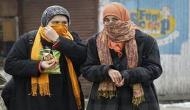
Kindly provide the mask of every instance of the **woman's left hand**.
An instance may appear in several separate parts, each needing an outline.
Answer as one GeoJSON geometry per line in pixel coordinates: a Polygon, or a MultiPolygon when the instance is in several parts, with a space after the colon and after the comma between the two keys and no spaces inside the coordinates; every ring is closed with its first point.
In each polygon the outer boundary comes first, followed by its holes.
{"type": "Polygon", "coordinates": [[[120,87],[124,85],[124,77],[120,82],[116,83],[115,84],[116,87],[120,87]]]}

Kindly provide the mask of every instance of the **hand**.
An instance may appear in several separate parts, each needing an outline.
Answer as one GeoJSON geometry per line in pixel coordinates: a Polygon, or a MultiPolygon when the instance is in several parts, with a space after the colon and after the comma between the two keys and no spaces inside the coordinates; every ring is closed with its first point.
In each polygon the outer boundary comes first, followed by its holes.
{"type": "Polygon", "coordinates": [[[56,63],[57,65],[57,61],[54,57],[53,59],[46,61],[41,61],[40,63],[40,67],[43,69],[47,69],[55,67],[56,63]]]}
{"type": "Polygon", "coordinates": [[[108,72],[108,74],[111,79],[115,84],[119,84],[121,82],[122,78],[122,77],[119,71],[113,69],[109,69],[108,72]]]}
{"type": "Polygon", "coordinates": [[[54,42],[59,38],[59,35],[57,33],[51,26],[47,25],[45,28],[45,35],[47,38],[48,39],[54,42]]]}
{"type": "Polygon", "coordinates": [[[119,87],[123,86],[124,84],[124,79],[122,79],[119,83],[115,83],[116,86],[119,87]]]}

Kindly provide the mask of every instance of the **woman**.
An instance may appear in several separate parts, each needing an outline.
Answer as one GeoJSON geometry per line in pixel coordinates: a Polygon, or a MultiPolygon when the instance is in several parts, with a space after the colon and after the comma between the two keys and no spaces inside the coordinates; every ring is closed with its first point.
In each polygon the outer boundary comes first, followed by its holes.
{"type": "Polygon", "coordinates": [[[78,35],[75,33],[68,31],[68,26],[70,25],[71,21],[69,12],[64,8],[60,6],[49,6],[43,13],[41,19],[41,25],[38,31],[32,31],[23,35],[18,41],[16,41],[6,59],[4,69],[7,73],[13,76],[14,83],[14,87],[12,97],[10,100],[8,110],[80,110],[84,109],[83,102],[83,96],[79,82],[78,77],[80,74],[78,70],[80,65],[84,61],[86,54],[86,48],[81,42],[78,35]]]}
{"type": "Polygon", "coordinates": [[[87,107],[87,110],[159,110],[159,106],[157,97],[153,81],[159,77],[162,73],[162,69],[160,63],[160,59],[159,50],[155,39],[139,30],[137,26],[131,21],[128,10],[124,8],[125,7],[118,3],[112,3],[105,6],[103,13],[104,28],[101,32],[97,34],[88,41],[87,58],[81,70],[85,78],[93,83],[92,89],[87,107]]]}

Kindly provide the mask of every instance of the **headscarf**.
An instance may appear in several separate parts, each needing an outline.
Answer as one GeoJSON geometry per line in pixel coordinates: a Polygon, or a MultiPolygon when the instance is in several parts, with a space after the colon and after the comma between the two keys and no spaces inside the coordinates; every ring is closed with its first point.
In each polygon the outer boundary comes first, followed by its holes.
{"type": "Polygon", "coordinates": [[[117,17],[121,19],[119,20],[126,21],[130,20],[130,15],[128,10],[121,4],[116,2],[113,2],[104,6],[103,14],[103,18],[104,18],[109,15],[112,15],[117,17]]]}
{"type": "MultiPolygon", "coordinates": [[[[97,44],[98,54],[100,61],[101,64],[108,65],[112,65],[113,63],[110,53],[108,43],[109,39],[113,40],[111,41],[121,42],[125,42],[124,46],[127,59],[127,66],[129,70],[138,66],[138,55],[137,44],[135,38],[135,29],[137,29],[137,27],[130,19],[129,13],[127,9],[125,9],[125,7],[118,3],[115,3],[115,2],[105,6],[103,14],[103,17],[105,17],[109,15],[112,15],[117,17],[121,20],[118,21],[109,23],[104,25],[104,28],[97,38],[97,44]]],[[[115,96],[116,96],[116,88],[114,84],[110,79],[106,79],[106,80],[100,83],[99,85],[98,92],[99,96],[106,98],[111,98],[115,96]]],[[[132,103],[136,106],[137,106],[144,101],[144,92],[141,84],[139,83],[137,84],[133,84],[132,87],[133,92],[132,103]]]]}
{"type": "MultiPolygon", "coordinates": [[[[64,15],[69,15],[67,11],[63,7],[57,6],[49,6],[44,12],[42,16],[42,20],[41,22],[42,26],[40,26],[36,35],[33,46],[32,45],[31,58],[33,60],[42,60],[40,56],[40,52],[43,48],[41,41],[41,38],[45,39],[47,42],[51,42],[50,39],[49,41],[45,35],[45,27],[52,18],[53,17],[57,15],[61,15],[66,16],[64,15]]],[[[42,71],[42,72],[39,77],[32,77],[31,80],[31,95],[34,96],[40,95],[41,96],[51,96],[49,85],[49,77],[48,73],[42,73],[46,71],[42,71]]],[[[66,61],[68,66],[68,72],[71,82],[72,90],[76,101],[77,107],[78,105],[78,110],[80,110],[82,107],[80,95],[80,89],[79,84],[74,67],[72,62],[71,59],[65,56],[66,61]]],[[[58,24],[50,26],[60,35],[58,36],[64,37],[70,40],[73,40],[73,38],[69,31],[67,26],[63,24],[58,24]]]]}

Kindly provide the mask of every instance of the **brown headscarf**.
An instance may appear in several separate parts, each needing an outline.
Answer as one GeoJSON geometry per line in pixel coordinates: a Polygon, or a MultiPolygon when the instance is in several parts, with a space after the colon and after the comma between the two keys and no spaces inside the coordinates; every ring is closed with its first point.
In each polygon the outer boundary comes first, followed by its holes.
{"type": "MultiPolygon", "coordinates": [[[[121,42],[125,42],[125,53],[127,57],[127,66],[129,70],[138,66],[138,55],[137,44],[135,38],[135,29],[137,29],[137,27],[131,20],[130,22],[130,18],[128,10],[124,8],[125,7],[118,3],[115,3],[115,2],[105,6],[103,14],[103,17],[105,17],[109,15],[112,15],[118,17],[120,20],[116,22],[112,22],[104,25],[104,29],[103,30],[99,35],[97,39],[97,45],[98,53],[101,65],[102,64],[108,65],[112,65],[112,59],[109,50],[108,42],[110,38],[112,41],[121,42]]],[[[106,80],[100,83],[99,85],[98,92],[99,96],[107,98],[111,98],[115,96],[116,96],[116,88],[114,84],[110,79],[106,79],[106,80]]],[[[132,102],[135,106],[137,106],[144,101],[144,92],[141,84],[133,84],[132,87],[133,91],[133,95],[132,102]]]]}
{"type": "Polygon", "coordinates": [[[109,15],[112,15],[117,17],[121,19],[119,20],[126,21],[130,20],[130,16],[128,11],[123,5],[116,2],[113,2],[113,3],[105,5],[104,8],[103,14],[103,18],[104,18],[109,15]]]}

